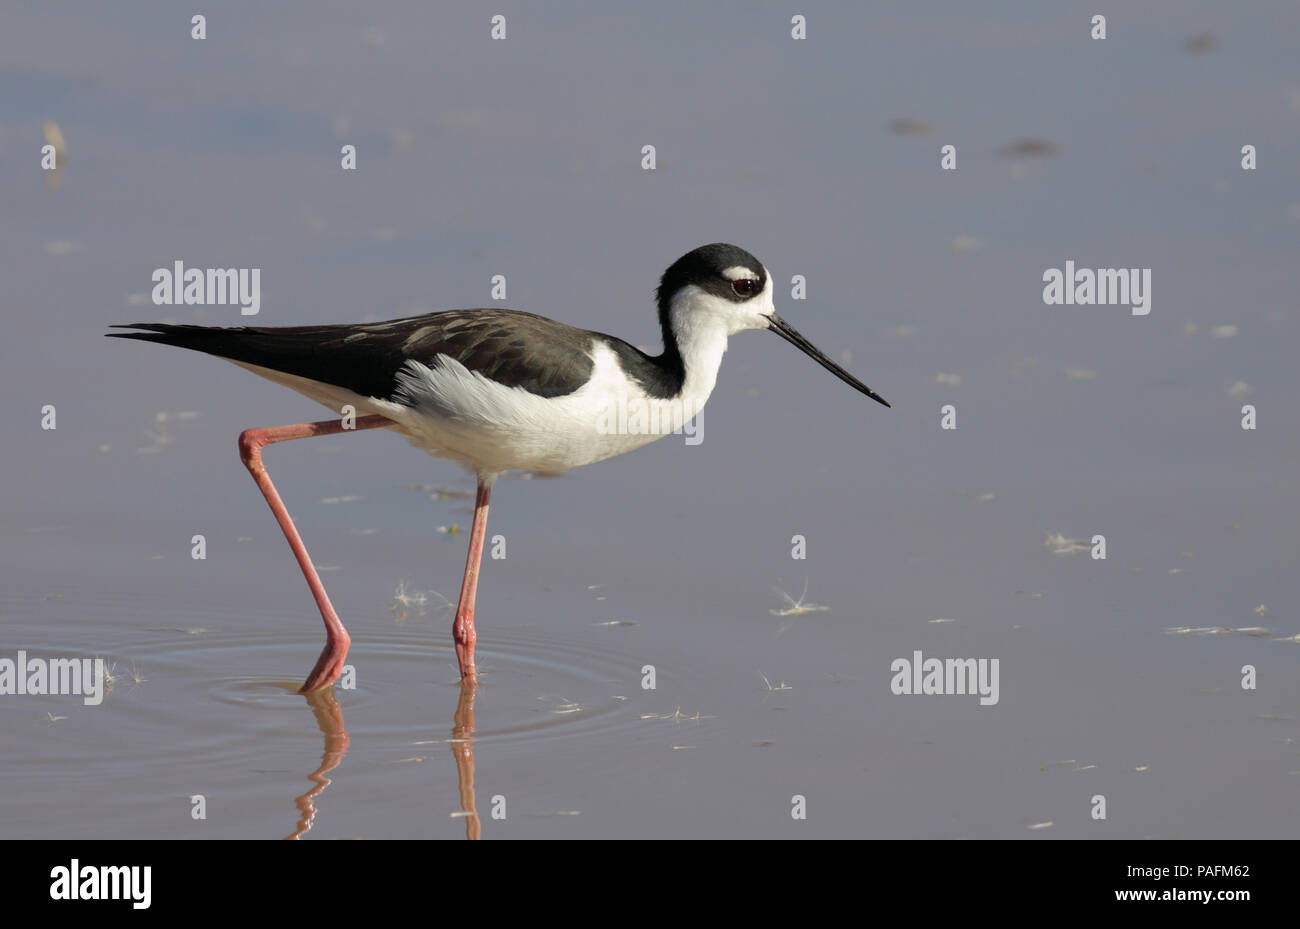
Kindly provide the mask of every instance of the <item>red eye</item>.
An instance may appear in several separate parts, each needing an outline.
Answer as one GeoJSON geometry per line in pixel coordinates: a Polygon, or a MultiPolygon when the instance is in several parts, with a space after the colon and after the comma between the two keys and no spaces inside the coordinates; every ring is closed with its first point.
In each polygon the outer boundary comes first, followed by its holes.
{"type": "Polygon", "coordinates": [[[748,298],[759,292],[760,286],[758,279],[740,279],[732,282],[732,290],[739,296],[748,298]]]}

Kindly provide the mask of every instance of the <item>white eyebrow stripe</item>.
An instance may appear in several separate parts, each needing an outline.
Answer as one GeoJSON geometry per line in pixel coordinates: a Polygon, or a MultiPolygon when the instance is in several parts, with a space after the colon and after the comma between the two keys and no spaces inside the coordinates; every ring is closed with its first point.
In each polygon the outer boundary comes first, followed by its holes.
{"type": "Polygon", "coordinates": [[[734,266],[721,271],[722,275],[730,281],[734,281],[744,279],[758,279],[760,276],[757,272],[745,266],[734,266]]]}

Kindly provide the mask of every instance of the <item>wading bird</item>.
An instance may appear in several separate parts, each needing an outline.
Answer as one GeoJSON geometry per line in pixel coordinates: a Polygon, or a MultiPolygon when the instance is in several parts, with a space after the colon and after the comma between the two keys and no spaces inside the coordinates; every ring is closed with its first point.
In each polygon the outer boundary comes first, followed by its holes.
{"type": "Polygon", "coordinates": [[[300,692],[328,687],[340,676],[351,640],[261,459],[263,446],[292,439],[374,428],[389,428],[436,457],[457,461],[476,473],[478,487],[465,573],[453,626],[453,639],[463,683],[476,683],[474,609],[491,487],[502,473],[514,469],[557,471],[593,463],[640,447],[679,428],[702,408],[712,391],[729,336],[748,329],[773,330],[851,386],[885,406],[890,404],[822,353],[775,313],[771,274],[752,254],[731,244],[717,243],[695,249],[674,262],[662,276],[656,295],[664,350],[651,357],[623,340],[520,311],[497,309],[450,310],[384,322],[312,326],[227,328],[149,323],[112,326],[143,331],[107,335],[177,346],[221,357],[342,413],[344,419],[247,430],[239,436],[240,456],[275,514],[320,609],[327,633],[326,646],[300,692]]]}

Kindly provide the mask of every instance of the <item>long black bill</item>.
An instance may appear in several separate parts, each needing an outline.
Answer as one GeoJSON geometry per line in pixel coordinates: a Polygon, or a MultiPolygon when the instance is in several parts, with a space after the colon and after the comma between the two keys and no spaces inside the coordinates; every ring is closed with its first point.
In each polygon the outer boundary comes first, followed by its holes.
{"type": "Polygon", "coordinates": [[[834,362],[812,344],[788,323],[774,313],[769,317],[770,329],[795,346],[843,381],[884,406],[891,407],[889,403],[834,362]]]}

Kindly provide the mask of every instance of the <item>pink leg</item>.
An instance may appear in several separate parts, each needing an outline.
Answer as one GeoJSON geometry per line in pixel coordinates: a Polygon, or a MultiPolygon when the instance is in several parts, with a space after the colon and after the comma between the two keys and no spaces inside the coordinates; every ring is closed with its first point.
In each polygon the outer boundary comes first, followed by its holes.
{"type": "Polygon", "coordinates": [[[488,513],[490,493],[490,483],[486,484],[480,479],[477,490],[476,504],[463,583],[453,628],[453,635],[462,682],[471,687],[475,686],[477,681],[474,652],[477,635],[474,626],[474,608],[488,513]]]}
{"type": "Polygon", "coordinates": [[[264,446],[286,440],[382,427],[392,423],[385,416],[371,415],[356,419],[353,429],[344,429],[342,420],[335,420],[247,430],[238,437],[241,458],[270,506],[295,556],[320,610],[327,631],[327,642],[316,664],[299,692],[306,693],[331,685],[340,676],[350,643],[350,637],[334,609],[302,540],[262,461],[261,450],[264,446]]]}

